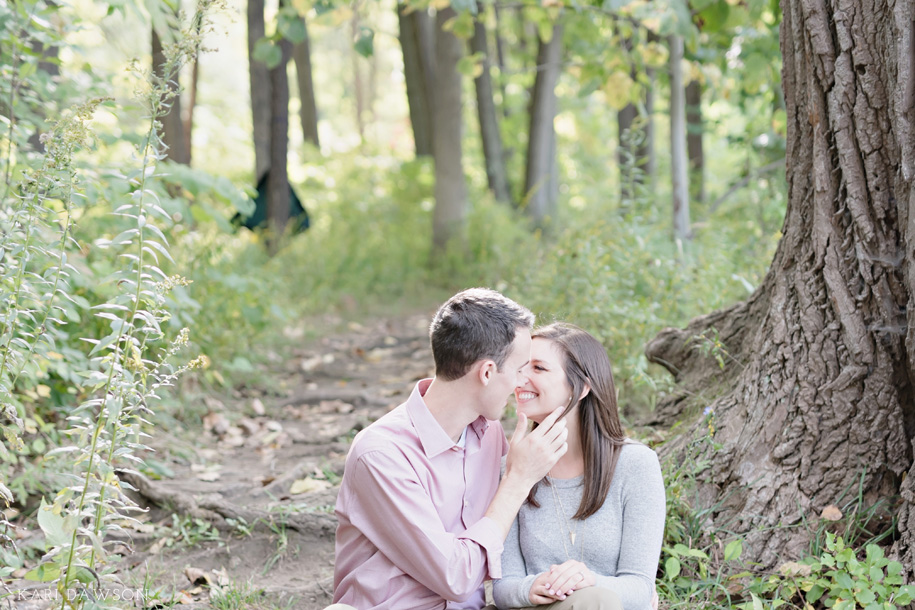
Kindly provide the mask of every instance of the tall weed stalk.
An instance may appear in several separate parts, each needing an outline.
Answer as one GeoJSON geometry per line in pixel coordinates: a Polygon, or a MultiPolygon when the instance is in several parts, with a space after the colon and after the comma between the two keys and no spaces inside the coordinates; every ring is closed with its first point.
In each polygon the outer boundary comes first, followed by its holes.
{"type": "MultiPolygon", "coordinates": [[[[129,171],[124,171],[121,179],[128,183],[128,197],[113,212],[123,229],[115,238],[99,243],[119,265],[108,280],[114,287],[111,298],[93,308],[96,319],[109,330],[100,338],[84,338],[92,346],[87,355],[89,369],[82,372],[85,381],[77,390],[85,398],[67,417],[69,444],[47,454],[66,455],[73,468],[67,483],[50,504],[42,502],[37,518],[51,549],[27,578],[56,583],[62,606],[81,607],[92,595],[73,595],[73,588],[100,583],[108,556],[104,542],[107,533],[119,528],[136,511],[116,473],[140,461],[144,424],[153,404],[180,373],[199,364],[198,359],[177,368],[169,363],[188,340],[188,329],[169,339],[162,328],[169,316],[166,297],[171,289],[188,282],[161,270],[166,261],[172,262],[164,228],[172,221],[160,203],[154,187],[157,165],[165,156],[160,120],[168,111],[176,93],[170,86],[182,65],[197,55],[204,29],[202,20],[213,8],[214,0],[201,0],[189,25],[165,50],[166,62],[159,77],[140,70],[147,87],[139,95],[149,124],[129,171]]],[[[63,325],[64,302],[73,300],[69,279],[79,272],[67,259],[73,253],[71,212],[80,181],[73,157],[90,136],[88,123],[102,100],[98,99],[75,108],[43,137],[46,150],[42,167],[25,171],[0,212],[0,350],[0,410],[4,435],[12,448],[20,447],[25,408],[17,397],[17,381],[37,366],[35,353],[47,355],[56,347],[55,334],[63,325]]],[[[0,496],[8,505],[13,499],[10,490],[0,480],[0,496]]]]}

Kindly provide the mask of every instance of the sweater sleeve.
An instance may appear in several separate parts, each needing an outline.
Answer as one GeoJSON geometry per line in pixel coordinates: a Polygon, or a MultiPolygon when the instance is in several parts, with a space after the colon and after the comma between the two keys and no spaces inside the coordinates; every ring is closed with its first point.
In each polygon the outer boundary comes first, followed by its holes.
{"type": "Polygon", "coordinates": [[[622,482],[623,521],[621,546],[616,575],[612,576],[598,575],[596,585],[612,590],[620,597],[624,610],[649,610],[662,546],[666,511],[666,497],[660,465],[656,453],[643,445],[632,445],[624,451],[630,453],[625,461],[621,460],[615,475],[623,477],[622,482]]]}
{"type": "Polygon", "coordinates": [[[502,578],[493,581],[493,598],[496,606],[501,609],[526,607],[531,605],[529,597],[531,587],[537,575],[527,575],[526,567],[520,544],[519,520],[517,516],[510,529],[504,544],[502,558],[502,578]]]}

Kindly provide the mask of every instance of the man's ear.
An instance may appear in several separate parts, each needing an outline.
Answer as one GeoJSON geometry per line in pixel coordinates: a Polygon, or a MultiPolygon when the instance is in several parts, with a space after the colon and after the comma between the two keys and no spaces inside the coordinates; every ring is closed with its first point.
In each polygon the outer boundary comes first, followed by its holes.
{"type": "Polygon", "coordinates": [[[479,362],[479,367],[477,373],[480,381],[485,387],[491,381],[497,371],[496,363],[492,360],[484,360],[479,362]]]}

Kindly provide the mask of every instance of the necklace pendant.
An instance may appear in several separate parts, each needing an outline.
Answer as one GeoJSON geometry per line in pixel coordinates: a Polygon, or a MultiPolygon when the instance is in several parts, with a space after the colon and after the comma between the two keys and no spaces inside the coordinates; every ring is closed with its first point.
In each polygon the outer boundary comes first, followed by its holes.
{"type": "Polygon", "coordinates": [[[570,536],[571,544],[573,545],[575,544],[576,532],[572,531],[574,532],[570,532],[570,536]]]}

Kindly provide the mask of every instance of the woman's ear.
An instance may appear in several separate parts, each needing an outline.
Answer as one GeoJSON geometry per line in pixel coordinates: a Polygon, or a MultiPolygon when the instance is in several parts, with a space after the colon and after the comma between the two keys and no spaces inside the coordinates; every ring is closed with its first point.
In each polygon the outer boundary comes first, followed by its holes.
{"type": "Polygon", "coordinates": [[[582,400],[590,393],[591,389],[589,385],[585,384],[585,385],[580,395],[578,400],[580,401],[582,400]]]}

